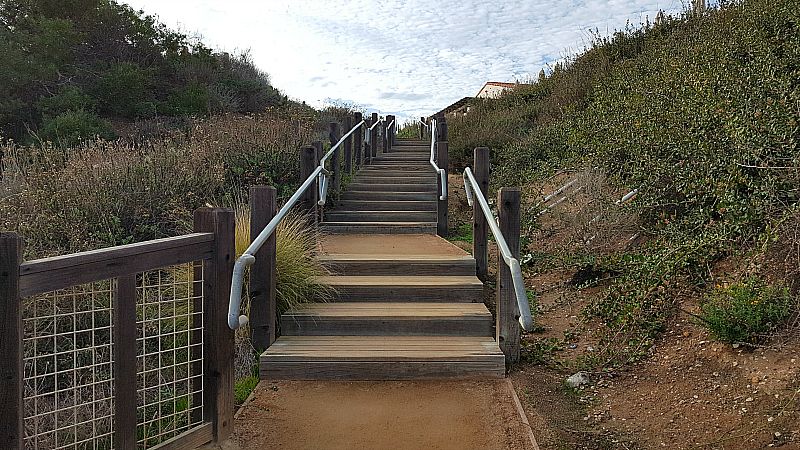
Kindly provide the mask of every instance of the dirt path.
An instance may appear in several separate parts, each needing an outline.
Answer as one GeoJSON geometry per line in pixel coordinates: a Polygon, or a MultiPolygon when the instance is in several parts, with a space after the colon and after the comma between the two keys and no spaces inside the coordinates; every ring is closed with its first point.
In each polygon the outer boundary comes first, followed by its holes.
{"type": "Polygon", "coordinates": [[[377,382],[285,381],[262,381],[248,400],[237,413],[233,440],[241,450],[269,448],[290,449],[503,449],[525,450],[535,449],[530,440],[528,427],[521,417],[506,379],[486,381],[392,381],[377,382]]]}

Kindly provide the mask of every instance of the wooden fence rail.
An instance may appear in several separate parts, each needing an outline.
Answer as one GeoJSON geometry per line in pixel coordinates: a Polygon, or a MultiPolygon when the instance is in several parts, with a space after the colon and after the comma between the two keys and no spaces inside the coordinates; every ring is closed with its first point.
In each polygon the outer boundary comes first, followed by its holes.
{"type": "MultiPolygon", "coordinates": [[[[197,311],[202,310],[202,326],[192,332],[194,343],[202,341],[202,377],[186,378],[201,387],[195,390],[194,402],[202,402],[202,417],[190,429],[151,448],[166,449],[191,449],[212,441],[224,441],[233,431],[234,393],[234,332],[227,327],[227,311],[232,269],[235,255],[234,242],[234,213],[227,209],[201,208],[194,213],[195,234],[25,262],[22,262],[23,239],[13,233],[1,233],[0,238],[0,351],[5,361],[0,367],[0,438],[4,449],[21,450],[25,448],[25,375],[23,311],[28,298],[80,285],[116,279],[111,304],[113,311],[113,383],[114,409],[112,413],[114,449],[133,450],[137,448],[137,377],[142,376],[137,370],[137,274],[202,261],[195,269],[196,291],[187,301],[194,299],[197,311]]],[[[192,348],[199,355],[200,348],[192,348]]]]}

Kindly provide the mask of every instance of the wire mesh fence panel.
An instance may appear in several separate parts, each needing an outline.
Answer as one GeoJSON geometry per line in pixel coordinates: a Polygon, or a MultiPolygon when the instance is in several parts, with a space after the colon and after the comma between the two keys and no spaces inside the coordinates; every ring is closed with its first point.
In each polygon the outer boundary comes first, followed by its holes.
{"type": "Polygon", "coordinates": [[[140,448],[147,449],[190,429],[203,422],[203,355],[202,262],[143,273],[137,276],[137,415],[138,419],[137,440],[140,448]]]}
{"type": "Polygon", "coordinates": [[[137,274],[136,318],[137,335],[136,342],[137,374],[114,374],[114,345],[135,345],[130,342],[114,342],[114,316],[116,280],[101,281],[36,296],[23,300],[24,398],[25,449],[34,450],[102,450],[114,448],[115,376],[135,376],[137,389],[137,410],[137,448],[148,449],[203,423],[203,261],[137,274]]]}
{"type": "Polygon", "coordinates": [[[24,403],[25,449],[113,449],[113,414],[114,410],[112,337],[113,333],[112,281],[102,281],[53,292],[23,301],[24,403]]]}

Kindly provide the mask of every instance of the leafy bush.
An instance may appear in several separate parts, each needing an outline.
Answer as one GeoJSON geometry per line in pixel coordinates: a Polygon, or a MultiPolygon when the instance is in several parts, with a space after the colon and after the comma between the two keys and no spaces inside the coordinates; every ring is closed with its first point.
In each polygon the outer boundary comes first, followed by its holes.
{"type": "Polygon", "coordinates": [[[151,76],[155,74],[155,69],[145,69],[134,63],[123,62],[114,65],[102,75],[95,89],[95,95],[99,99],[101,111],[107,114],[120,116],[131,119],[139,117],[150,117],[154,115],[152,96],[148,89],[151,76]]]}
{"type": "Polygon", "coordinates": [[[701,311],[698,323],[708,328],[715,339],[731,343],[758,343],[768,334],[781,328],[785,321],[792,312],[792,299],[786,287],[767,287],[752,278],[746,282],[726,287],[718,285],[711,295],[707,295],[701,305],[701,311]]]}
{"type": "Polygon", "coordinates": [[[83,141],[97,138],[108,139],[114,138],[114,134],[109,123],[101,119],[95,114],[82,109],[65,111],[55,117],[45,116],[38,138],[42,142],[51,142],[62,148],[67,148],[77,146],[83,141]]]}

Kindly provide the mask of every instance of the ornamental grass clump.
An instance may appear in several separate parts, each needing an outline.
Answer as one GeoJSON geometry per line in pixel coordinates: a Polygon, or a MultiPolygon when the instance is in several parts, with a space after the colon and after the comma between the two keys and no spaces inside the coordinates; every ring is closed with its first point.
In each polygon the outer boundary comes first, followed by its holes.
{"type": "Polygon", "coordinates": [[[726,287],[719,285],[701,303],[700,308],[699,321],[712,332],[714,338],[728,343],[759,344],[782,328],[792,312],[792,298],[787,288],[778,286],[766,286],[753,278],[743,283],[726,287]]]}

